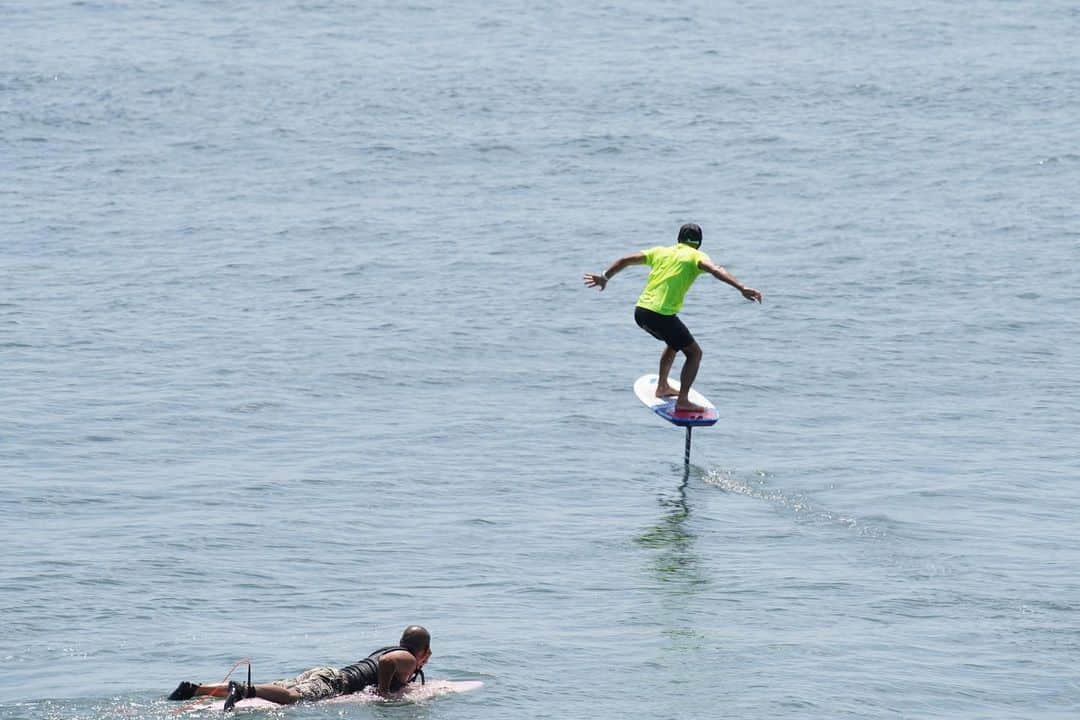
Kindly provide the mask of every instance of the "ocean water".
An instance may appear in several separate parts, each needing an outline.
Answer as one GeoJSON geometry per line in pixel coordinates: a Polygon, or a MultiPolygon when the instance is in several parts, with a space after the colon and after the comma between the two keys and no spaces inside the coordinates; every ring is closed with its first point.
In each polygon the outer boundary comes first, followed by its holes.
{"type": "Polygon", "coordinates": [[[256,682],[290,676],[316,664],[346,665],[418,622],[434,634],[428,678],[484,681],[481,691],[420,702],[289,708],[285,718],[1075,718],[1080,712],[1080,460],[1080,310],[1076,268],[1080,259],[1080,11],[1074,2],[622,2],[614,3],[44,0],[0,3],[0,719],[172,718],[165,696],[181,679],[212,682],[249,657],[256,682]],[[655,370],[660,347],[631,320],[644,272],[631,267],[599,294],[580,282],[624,253],[671,241],[684,221],[704,226],[704,251],[766,296],[761,307],[707,277],[695,284],[682,315],[706,353],[697,386],[720,407],[721,423],[695,433],[691,467],[683,474],[683,433],[651,416],[630,391],[635,377],[655,370]]]}

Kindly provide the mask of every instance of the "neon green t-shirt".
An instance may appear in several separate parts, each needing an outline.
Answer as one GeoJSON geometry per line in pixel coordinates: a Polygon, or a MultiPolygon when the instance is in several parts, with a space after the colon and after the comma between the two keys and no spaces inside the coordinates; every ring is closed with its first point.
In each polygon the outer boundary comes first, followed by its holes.
{"type": "Polygon", "coordinates": [[[686,294],[693,282],[702,271],[699,267],[699,262],[711,260],[708,255],[682,242],[671,246],[658,246],[641,251],[651,269],[646,285],[637,302],[637,306],[665,315],[675,315],[681,308],[686,294]]]}

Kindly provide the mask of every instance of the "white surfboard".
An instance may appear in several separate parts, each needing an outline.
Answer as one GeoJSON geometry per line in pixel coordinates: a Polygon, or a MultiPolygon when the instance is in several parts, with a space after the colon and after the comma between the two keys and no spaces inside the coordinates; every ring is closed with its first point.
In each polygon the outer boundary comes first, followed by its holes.
{"type": "MultiPolygon", "coordinates": [[[[718,420],[718,414],[714,405],[703,395],[692,387],[687,397],[690,401],[705,408],[703,412],[676,410],[675,405],[676,400],[675,396],[662,398],[655,396],[659,375],[651,374],[640,377],[634,384],[634,391],[638,398],[657,415],[675,425],[683,427],[706,426],[714,425],[718,420]]],[[[681,383],[669,378],[669,385],[678,391],[681,383]]]]}
{"type": "Polygon", "coordinates": [[[320,702],[320,704],[339,704],[394,701],[420,702],[444,695],[468,692],[478,689],[483,686],[483,682],[476,680],[461,681],[445,680],[432,680],[422,684],[411,683],[399,695],[388,698],[384,698],[374,693],[366,692],[337,696],[320,702]]]}
{"type": "MultiPolygon", "coordinates": [[[[483,682],[475,680],[460,681],[448,680],[433,680],[423,684],[410,684],[399,694],[386,698],[370,692],[362,692],[338,696],[318,701],[317,705],[332,704],[348,704],[390,702],[422,702],[439,696],[473,691],[483,686],[483,682]]],[[[279,704],[260,698],[238,700],[233,709],[239,712],[280,710],[292,706],[279,704]]],[[[187,713],[224,712],[224,700],[208,697],[207,701],[195,703],[181,709],[180,712],[187,713]]]]}
{"type": "MultiPolygon", "coordinates": [[[[182,707],[175,712],[184,714],[224,712],[224,700],[215,698],[202,701],[196,701],[182,707]]],[[[251,698],[238,701],[233,708],[236,712],[262,711],[271,711],[287,707],[261,698],[251,698]]]]}

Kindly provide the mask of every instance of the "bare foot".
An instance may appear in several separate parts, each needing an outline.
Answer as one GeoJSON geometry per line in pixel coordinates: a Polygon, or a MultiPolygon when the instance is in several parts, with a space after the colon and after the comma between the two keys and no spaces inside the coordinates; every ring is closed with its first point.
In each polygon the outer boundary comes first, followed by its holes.
{"type": "Polygon", "coordinates": [[[666,384],[664,385],[658,385],[655,393],[656,397],[661,398],[673,397],[678,395],[679,391],[666,384]]]}
{"type": "Polygon", "coordinates": [[[706,408],[688,401],[677,401],[675,407],[675,412],[694,412],[701,413],[705,412],[706,408]]]}

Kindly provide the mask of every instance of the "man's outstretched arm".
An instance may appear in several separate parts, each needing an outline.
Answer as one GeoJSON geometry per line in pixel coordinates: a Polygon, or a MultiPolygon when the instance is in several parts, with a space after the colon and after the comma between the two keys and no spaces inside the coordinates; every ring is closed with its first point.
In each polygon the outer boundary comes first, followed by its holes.
{"type": "Polygon", "coordinates": [[[630,265],[644,264],[646,260],[644,254],[640,252],[636,252],[622,257],[617,260],[602,274],[598,274],[586,273],[583,278],[584,284],[588,287],[598,287],[603,292],[609,279],[624,268],[630,265]]]}
{"type": "Polygon", "coordinates": [[[699,267],[713,276],[737,289],[746,299],[760,303],[762,302],[762,293],[755,289],[745,286],[740,282],[724,268],[709,261],[699,261],[699,267]]]}

